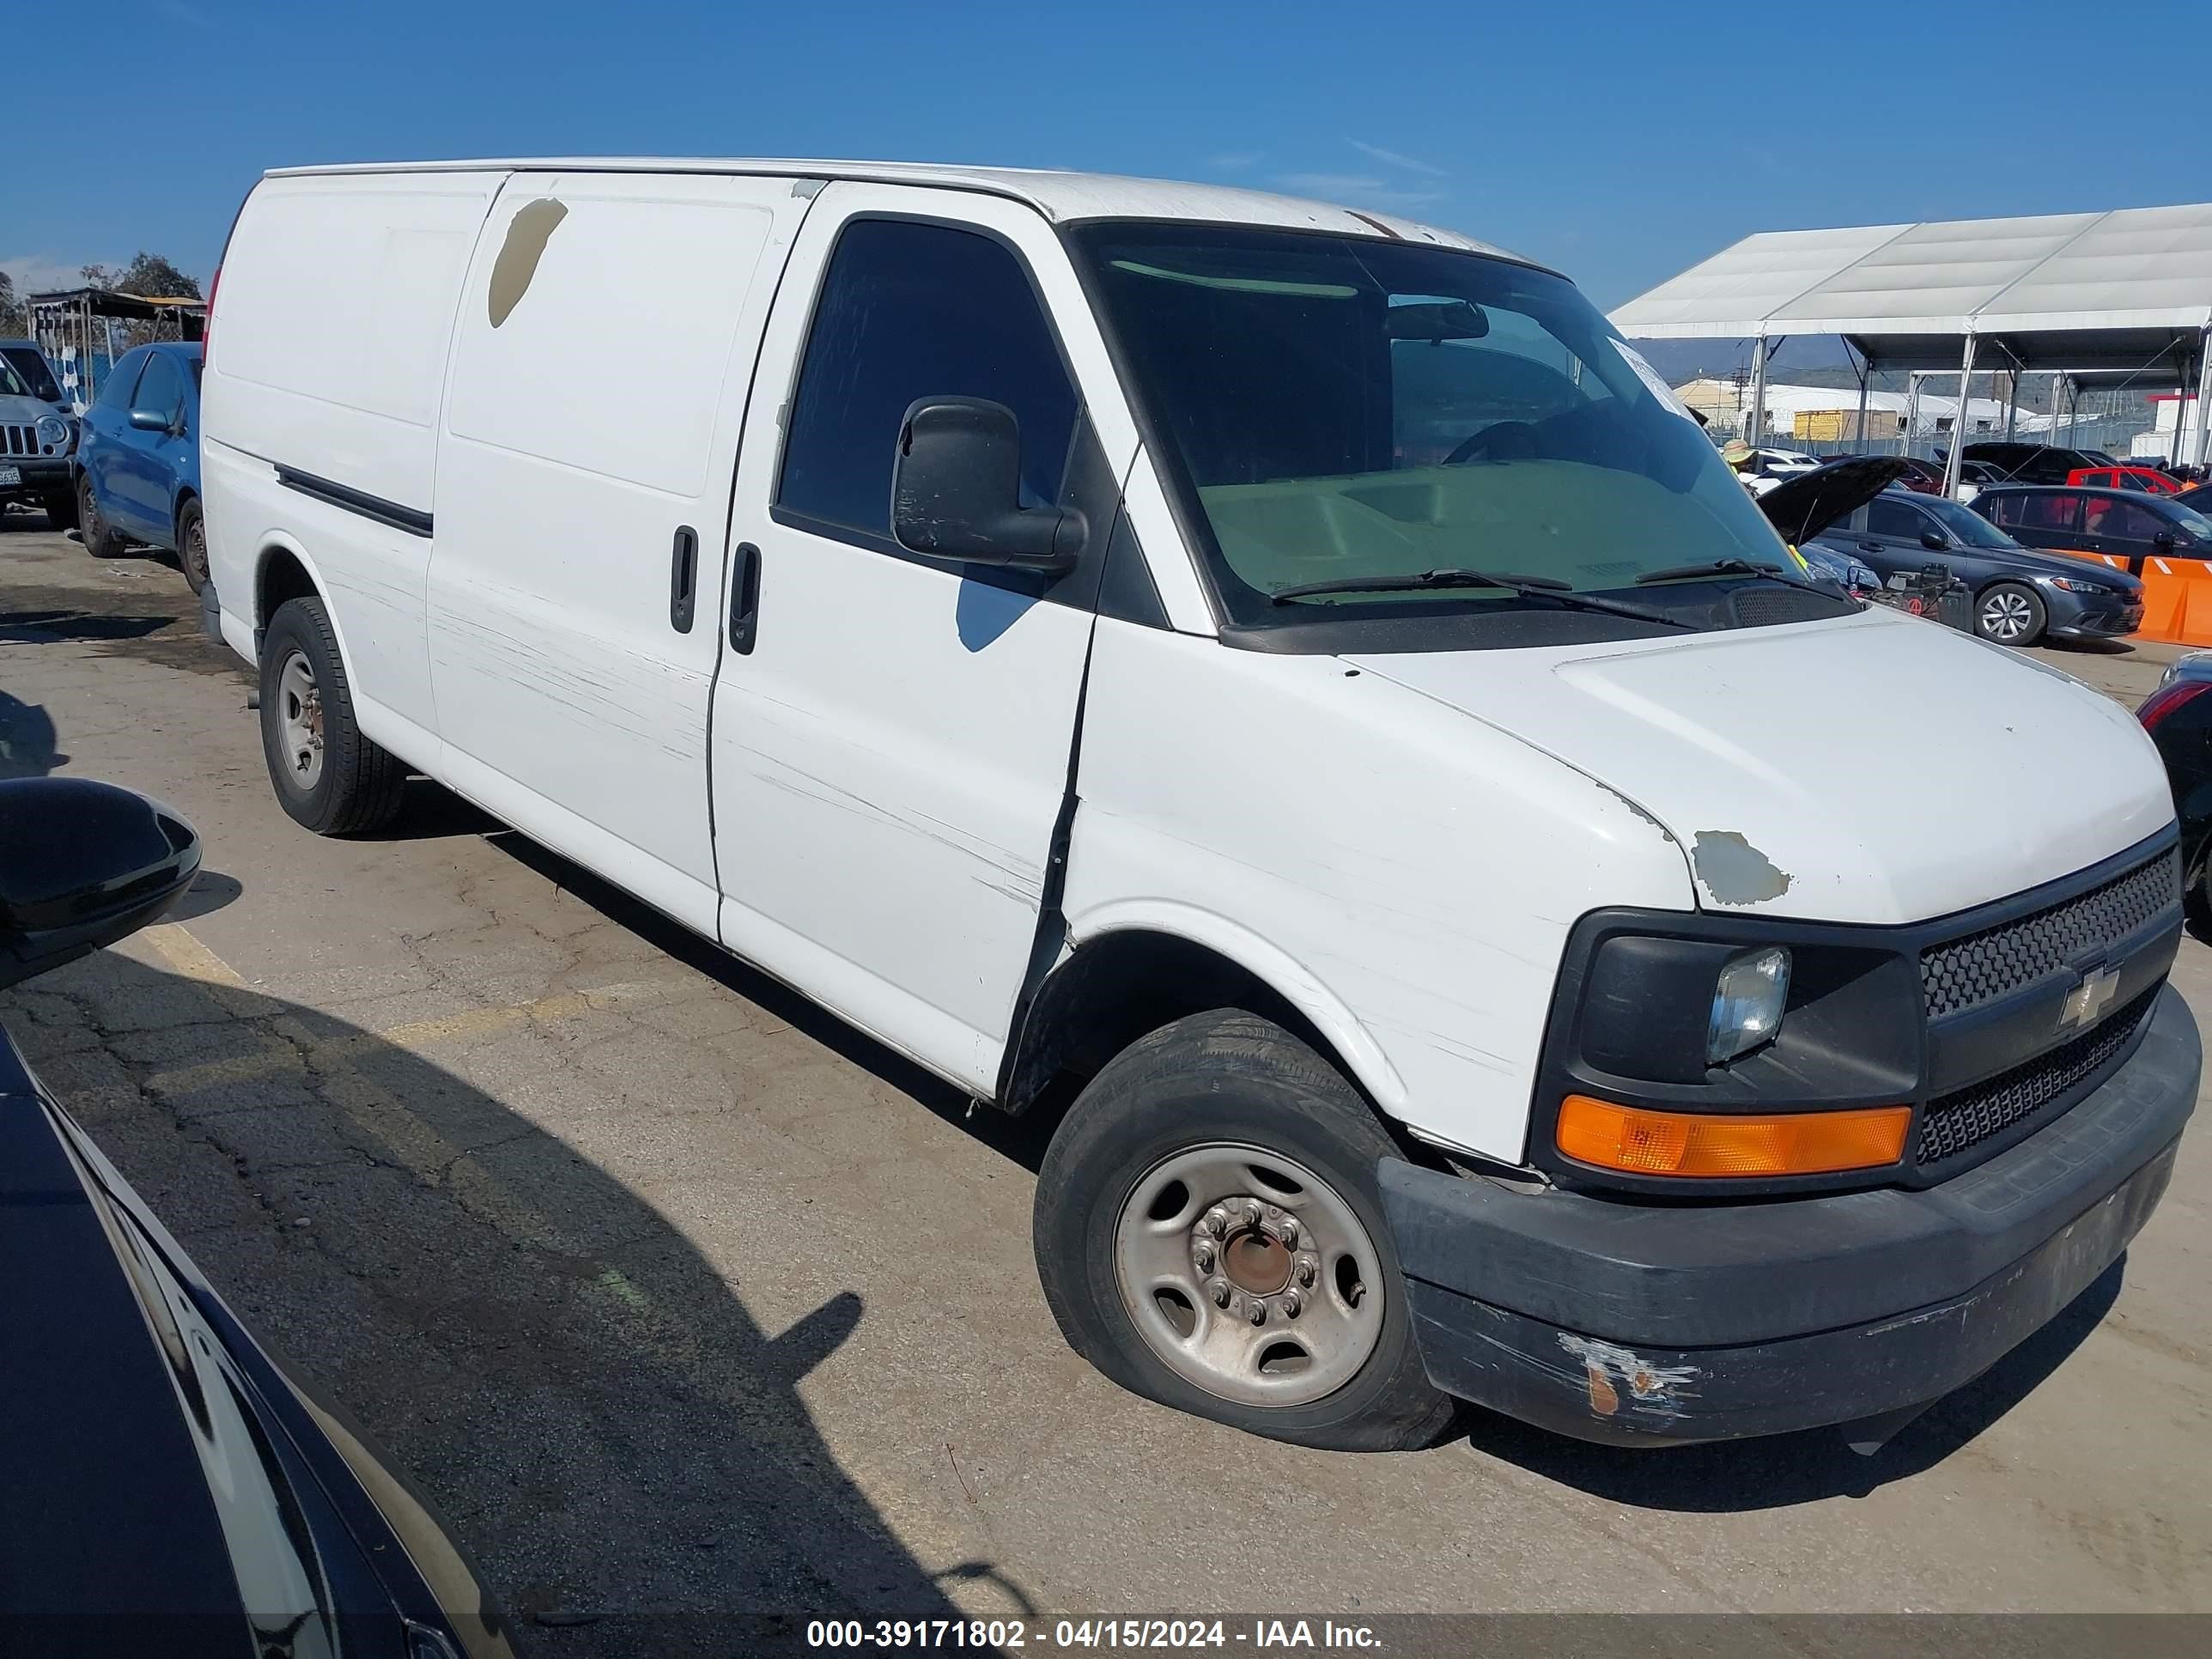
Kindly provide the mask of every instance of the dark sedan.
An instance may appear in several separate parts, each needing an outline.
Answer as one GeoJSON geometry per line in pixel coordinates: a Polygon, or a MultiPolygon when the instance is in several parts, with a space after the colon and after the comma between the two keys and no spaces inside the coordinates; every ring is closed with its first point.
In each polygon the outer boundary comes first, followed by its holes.
{"type": "Polygon", "coordinates": [[[1976,514],[1953,502],[1891,489],[1824,530],[1817,539],[1833,550],[1857,556],[1884,578],[1917,572],[1937,562],[1972,589],[1975,630],[1984,637],[2009,646],[2027,646],[2045,636],[2077,640],[2119,637],[2133,632],[2142,621],[2142,584],[2136,577],[2098,563],[2033,551],[1976,514]]]}
{"type": "Polygon", "coordinates": [[[2002,485],[1982,491],[1972,502],[1973,510],[2027,547],[2109,556],[2125,561],[2128,569],[2139,574],[2148,559],[2167,556],[2197,559],[2212,558],[2212,521],[2178,498],[2113,489],[2002,485]]]}
{"type": "MultiPolygon", "coordinates": [[[[512,1659],[509,1638],[455,1548],[404,1485],[326,1405],[316,1401],[273,1362],[143,1203],[0,1033],[0,1316],[7,1334],[0,1397],[9,1453],[0,1492],[0,1651],[76,1656],[359,1656],[378,1659],[512,1659]]],[[[198,837],[173,813],[126,791],[80,779],[42,778],[0,781],[0,988],[118,939],[168,909],[200,868],[198,837]]]]}

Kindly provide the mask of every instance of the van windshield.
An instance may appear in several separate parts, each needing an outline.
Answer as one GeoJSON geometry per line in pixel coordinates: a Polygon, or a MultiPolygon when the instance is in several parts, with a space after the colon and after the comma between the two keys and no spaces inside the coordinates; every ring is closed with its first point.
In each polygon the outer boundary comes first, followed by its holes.
{"type": "Polygon", "coordinates": [[[1708,583],[1637,583],[1646,574],[1733,560],[1786,568],[1782,542],[1692,416],[1571,283],[1506,259],[1429,245],[1240,227],[1103,221],[1073,232],[1133,390],[1146,412],[1231,621],[1250,627],[1295,626],[1316,618],[1540,610],[1554,603],[1537,595],[1458,585],[1430,591],[1336,592],[1275,602],[1283,589],[1471,569],[1531,577],[1580,592],[1626,590],[1644,607],[1681,606],[1686,626],[1729,626],[1708,583]]]}

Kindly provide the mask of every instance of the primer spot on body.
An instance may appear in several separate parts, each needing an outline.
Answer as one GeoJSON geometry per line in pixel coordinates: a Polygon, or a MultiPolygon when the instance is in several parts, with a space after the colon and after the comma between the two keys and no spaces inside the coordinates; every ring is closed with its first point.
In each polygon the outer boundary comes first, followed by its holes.
{"type": "Polygon", "coordinates": [[[1694,836],[1692,859],[1697,878],[1717,903],[1726,905],[1747,905],[1775,899],[1788,890],[1793,880],[1740,834],[1733,831],[1700,831],[1694,836]]]}
{"type": "Polygon", "coordinates": [[[528,290],[549,239],[569,210],[557,199],[547,198],[527,203],[513,217],[491,273],[488,290],[488,313],[490,325],[496,330],[505,322],[528,290]]]}

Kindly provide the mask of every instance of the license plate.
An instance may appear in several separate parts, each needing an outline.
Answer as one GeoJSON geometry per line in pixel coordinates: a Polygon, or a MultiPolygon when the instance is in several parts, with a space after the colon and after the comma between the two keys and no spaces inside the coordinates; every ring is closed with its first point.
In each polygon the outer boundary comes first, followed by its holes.
{"type": "Polygon", "coordinates": [[[21,473],[19,468],[10,466],[0,468],[0,487],[9,487],[21,485],[21,473]]]}

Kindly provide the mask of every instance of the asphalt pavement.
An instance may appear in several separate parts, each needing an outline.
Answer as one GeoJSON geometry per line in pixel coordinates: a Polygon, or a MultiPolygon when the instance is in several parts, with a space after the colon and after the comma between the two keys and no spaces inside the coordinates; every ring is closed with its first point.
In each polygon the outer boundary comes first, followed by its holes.
{"type": "MultiPolygon", "coordinates": [[[[149,556],[98,561],[28,514],[0,513],[0,773],[111,778],[174,803],[204,833],[209,868],[173,921],[0,999],[31,1060],[252,1327],[380,1442],[428,1494],[545,1656],[739,1650],[814,1617],[1524,1611],[2212,1611],[2212,1295],[2206,1291],[2212,1120],[2188,1137],[2168,1198],[2129,1256],[2039,1336],[1866,1459],[1829,1434],[1641,1455],[1583,1447],[1480,1415],[1431,1451],[1369,1458],[1293,1449],[1188,1419],[1121,1393],[1064,1347],[1037,1289],[1028,1241],[1036,1133],[981,1111],[828,1016],[433,786],[417,783],[398,828],[376,840],[324,841],[294,826],[270,797],[242,665],[199,635],[197,607],[173,568],[149,556]]],[[[2133,704],[2171,653],[2148,649],[2036,653],[2133,704]]],[[[2212,951],[2186,943],[2174,979],[2199,1009],[2212,1009],[2212,951]]],[[[1863,764],[1930,764],[1926,744],[1869,742],[1863,764]]],[[[1827,710],[1792,740],[1856,742],[1845,710],[1827,710]]]]}

